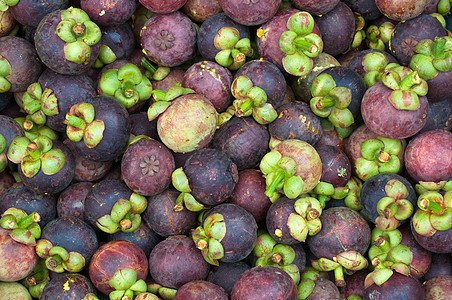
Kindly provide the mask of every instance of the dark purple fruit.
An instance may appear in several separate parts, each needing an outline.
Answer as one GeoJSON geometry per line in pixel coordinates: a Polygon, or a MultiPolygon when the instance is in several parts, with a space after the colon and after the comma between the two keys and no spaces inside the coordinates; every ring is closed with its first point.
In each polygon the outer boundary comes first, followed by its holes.
{"type": "Polygon", "coordinates": [[[191,193],[197,201],[207,205],[214,205],[219,204],[227,200],[231,195],[238,179],[238,173],[236,165],[232,161],[225,153],[215,149],[201,149],[192,154],[185,163],[183,170],[187,177],[191,189],[191,193]]]}
{"type": "Polygon", "coordinates": [[[147,113],[145,112],[139,112],[131,114],[129,116],[131,123],[131,134],[135,136],[141,135],[145,135],[155,140],[159,140],[159,139],[157,131],[157,119],[155,119],[151,121],[148,120],[147,113]]]}
{"type": "Polygon", "coordinates": [[[99,28],[96,24],[91,22],[87,14],[80,9],[72,7],[66,10],[56,10],[46,15],[41,21],[37,27],[34,37],[35,47],[41,61],[49,68],[58,73],[69,75],[77,75],[86,71],[94,64],[100,49],[101,32],[99,28]],[[74,19],[73,15],[77,16],[79,23],[74,19]]]}
{"type": "Polygon", "coordinates": [[[21,136],[21,137],[25,136],[24,130],[17,121],[12,118],[5,115],[0,115],[0,172],[2,172],[6,169],[8,162],[7,155],[8,149],[12,141],[17,137],[21,136]]]}
{"type": "Polygon", "coordinates": [[[0,38],[0,42],[2,46],[0,50],[0,62],[2,66],[2,70],[0,74],[0,93],[8,92],[24,92],[31,83],[36,82],[42,70],[42,64],[35,49],[32,44],[23,38],[15,36],[5,36],[0,38]]]}
{"type": "Polygon", "coordinates": [[[320,217],[322,228],[320,232],[315,235],[308,238],[308,244],[311,251],[315,256],[319,258],[323,257],[331,259],[341,252],[352,250],[356,251],[362,254],[366,252],[370,244],[371,234],[370,228],[367,222],[360,214],[353,210],[346,207],[333,207],[323,211],[320,217]]]}
{"type": "Polygon", "coordinates": [[[206,60],[211,61],[215,61],[215,56],[220,50],[215,47],[214,42],[215,37],[220,29],[224,27],[233,27],[238,30],[239,34],[239,39],[250,38],[250,32],[248,27],[238,23],[233,20],[223,13],[219,13],[210,17],[203,22],[200,27],[197,37],[197,47],[202,57],[206,60]]]}
{"type": "Polygon", "coordinates": [[[60,299],[82,299],[89,293],[97,294],[97,292],[94,286],[90,281],[89,278],[81,274],[75,273],[70,273],[54,278],[47,283],[41,293],[39,299],[43,300],[60,299]]]}
{"type": "Polygon", "coordinates": [[[259,25],[267,21],[273,17],[277,12],[281,4],[281,0],[256,0],[252,1],[232,0],[219,0],[220,5],[224,13],[229,17],[238,23],[249,26],[259,25]]]}
{"type": "Polygon", "coordinates": [[[354,273],[349,276],[346,276],[345,279],[346,284],[345,287],[341,287],[340,289],[341,295],[343,295],[346,299],[352,295],[357,295],[361,297],[363,297],[364,291],[364,285],[365,279],[367,275],[367,271],[366,270],[362,270],[354,273]]]}
{"type": "Polygon", "coordinates": [[[2,171],[4,172],[0,172],[0,199],[5,191],[16,183],[16,181],[12,175],[7,171],[2,171]]]}
{"type": "Polygon", "coordinates": [[[410,273],[413,278],[419,279],[423,277],[429,269],[431,265],[432,259],[432,253],[422,247],[415,239],[413,235],[409,226],[402,226],[397,229],[402,233],[402,239],[400,244],[408,246],[413,255],[412,261],[409,266],[411,271],[410,273]]]}
{"type": "Polygon", "coordinates": [[[242,170],[257,167],[261,159],[268,151],[268,144],[270,139],[268,130],[265,126],[258,123],[251,117],[239,117],[233,116],[232,118],[217,129],[213,138],[212,146],[229,156],[236,165],[238,170],[242,170]]]}
{"type": "Polygon", "coordinates": [[[338,300],[342,299],[339,291],[338,288],[331,280],[323,278],[319,278],[315,280],[314,281],[315,284],[314,288],[311,293],[306,299],[307,300],[320,300],[325,299],[338,300]]]}
{"type": "Polygon", "coordinates": [[[395,57],[387,52],[376,49],[366,49],[361,51],[360,51],[355,55],[353,57],[350,61],[348,65],[348,69],[349,68],[356,72],[363,78],[366,73],[366,72],[363,65],[363,57],[368,54],[371,53],[376,52],[380,53],[384,55],[388,61],[388,63],[398,63],[395,57]]]}
{"type": "MultiPolygon", "coordinates": [[[[395,27],[390,40],[390,52],[402,65],[409,65],[412,56],[416,54],[415,47],[421,40],[428,39],[434,40],[437,37],[447,36],[445,29],[437,19],[427,14],[423,14],[415,18],[403,22],[399,22],[395,27]]],[[[409,0],[413,2],[425,2],[425,0],[421,1],[417,1],[409,0]]],[[[406,11],[411,12],[411,9],[406,11]]]]}
{"type": "Polygon", "coordinates": [[[77,182],[70,185],[64,190],[59,194],[56,206],[57,206],[57,214],[59,218],[68,217],[77,217],[84,221],[84,203],[87,195],[91,188],[93,184],[90,182],[77,182]]]}
{"type": "Polygon", "coordinates": [[[432,258],[430,267],[426,274],[424,275],[423,280],[427,281],[437,276],[444,275],[452,276],[452,255],[449,254],[451,253],[432,253],[432,258]]]}
{"type": "Polygon", "coordinates": [[[437,253],[450,253],[452,250],[452,243],[450,242],[452,238],[452,228],[445,230],[438,230],[434,232],[432,236],[425,236],[421,235],[417,232],[413,226],[413,222],[411,220],[411,230],[416,241],[425,249],[432,252],[437,253]]]}
{"type": "Polygon", "coordinates": [[[425,291],[425,300],[446,300],[452,298],[452,276],[448,276],[442,275],[443,276],[438,276],[431,279],[423,283],[423,287],[425,291]]]}
{"type": "Polygon", "coordinates": [[[92,21],[102,26],[109,26],[122,24],[129,20],[135,10],[136,6],[136,1],[132,0],[118,0],[113,3],[107,1],[101,0],[80,0],[80,8],[84,10],[88,14],[92,21]]]}
{"type": "MultiPolygon", "coordinates": [[[[108,96],[98,96],[87,99],[84,103],[92,105],[95,116],[93,122],[102,123],[104,128],[100,137],[100,142],[98,132],[94,132],[88,127],[85,131],[84,138],[78,141],[71,140],[74,148],[80,155],[90,160],[104,162],[113,160],[121,154],[126,148],[130,134],[130,121],[128,111],[116,99],[108,96]],[[96,139],[92,141],[89,132],[94,133],[96,139]]],[[[78,107],[74,106],[71,109],[70,114],[81,119],[82,115],[78,107]]],[[[76,128],[70,128],[73,121],[67,121],[68,126],[67,133],[70,130],[75,132],[81,129],[76,128]]],[[[87,120],[81,120],[85,123],[92,124],[87,120]]]]}
{"type": "Polygon", "coordinates": [[[351,175],[351,165],[349,160],[346,154],[337,147],[329,145],[325,145],[323,146],[315,147],[321,159],[322,163],[322,174],[321,181],[324,182],[331,183],[335,187],[344,187],[350,179],[351,175]]]}
{"type": "Polygon", "coordinates": [[[111,241],[99,247],[92,257],[89,267],[89,277],[94,286],[101,292],[107,295],[113,290],[109,284],[109,281],[112,275],[118,270],[124,268],[129,268],[135,270],[137,273],[137,279],[141,279],[145,280],[148,273],[148,261],[146,256],[142,249],[132,242],[119,240],[120,241],[111,241]]]}
{"type": "Polygon", "coordinates": [[[250,269],[249,265],[242,261],[237,262],[233,263],[222,262],[217,266],[212,267],[206,280],[215,284],[222,287],[226,293],[230,294],[235,283],[240,277],[242,273],[250,269]]]}
{"type": "Polygon", "coordinates": [[[12,14],[11,10],[9,8],[5,11],[0,12],[0,23],[2,24],[2,28],[0,28],[0,36],[6,36],[10,34],[14,30],[18,28],[18,23],[12,14]]]}
{"type": "Polygon", "coordinates": [[[138,228],[132,232],[127,232],[119,231],[113,234],[109,234],[105,237],[107,242],[122,240],[131,242],[139,246],[143,251],[147,257],[148,257],[153,248],[161,241],[161,237],[148,226],[145,222],[141,222],[138,228]]]}
{"type": "Polygon", "coordinates": [[[334,56],[335,56],[347,51],[351,46],[355,32],[355,17],[352,10],[343,2],[338,2],[338,4],[329,12],[321,16],[313,17],[320,30],[323,42],[323,51],[334,56]]]}
{"type": "Polygon", "coordinates": [[[22,280],[32,272],[38,261],[38,257],[35,251],[35,247],[26,245],[15,241],[9,236],[10,230],[0,228],[0,280],[4,282],[12,282],[22,280]]]}
{"type": "Polygon", "coordinates": [[[23,25],[31,27],[36,27],[42,19],[48,14],[56,10],[61,9],[67,9],[69,0],[59,0],[48,2],[44,0],[38,0],[40,1],[32,0],[23,0],[25,1],[20,1],[15,5],[10,7],[10,10],[16,20],[23,25]]]}
{"type": "Polygon", "coordinates": [[[148,198],[148,205],[146,210],[143,215],[143,219],[149,226],[154,231],[158,234],[164,237],[174,235],[187,234],[189,230],[195,226],[196,220],[196,213],[189,210],[188,209],[176,210],[176,201],[180,193],[177,191],[171,189],[167,189],[161,193],[148,198]]]}
{"type": "Polygon", "coordinates": [[[51,242],[53,246],[61,246],[69,252],[73,251],[80,253],[84,258],[87,267],[94,253],[98,248],[98,239],[93,228],[84,221],[75,217],[59,217],[49,222],[46,226],[42,228],[41,239],[45,239],[51,242]]]}
{"type": "Polygon", "coordinates": [[[52,143],[53,144],[52,149],[58,149],[62,151],[65,157],[65,162],[61,169],[56,173],[52,175],[48,175],[44,173],[41,168],[37,174],[30,178],[22,172],[22,168],[18,168],[18,172],[21,179],[24,184],[29,188],[37,193],[58,193],[65,189],[70,184],[74,177],[75,169],[75,159],[72,153],[68,147],[63,143],[55,139],[52,143]]]}
{"type": "Polygon", "coordinates": [[[366,21],[369,21],[377,19],[378,17],[382,15],[382,14],[376,5],[374,0],[344,0],[346,1],[342,1],[351,8],[353,12],[359,13],[366,21]]]}
{"type": "Polygon", "coordinates": [[[56,203],[57,201],[55,195],[47,193],[37,193],[22,184],[18,183],[5,190],[0,200],[0,213],[4,212],[8,209],[14,207],[24,210],[28,215],[36,211],[40,216],[39,225],[42,227],[52,220],[56,217],[56,203]]]}
{"type": "Polygon", "coordinates": [[[100,27],[102,34],[101,42],[104,47],[108,47],[114,54],[115,60],[129,59],[133,52],[135,47],[135,39],[131,27],[128,23],[122,23],[118,25],[104,26],[100,27]]]}
{"type": "Polygon", "coordinates": [[[231,300],[249,300],[253,299],[272,300],[294,300],[298,299],[297,292],[297,288],[292,278],[287,273],[276,267],[254,267],[247,271],[246,270],[237,281],[232,290],[231,295],[231,300]]]}
{"type": "Polygon", "coordinates": [[[227,300],[229,299],[228,295],[223,288],[213,283],[207,281],[201,280],[195,280],[185,284],[179,288],[174,296],[173,300],[209,300],[213,299],[220,300],[227,300]]]}
{"type": "Polygon", "coordinates": [[[290,199],[286,197],[282,197],[275,202],[271,205],[267,212],[266,221],[266,227],[268,232],[272,237],[276,241],[281,244],[290,245],[296,244],[302,241],[292,236],[292,231],[298,230],[289,226],[289,219],[293,214],[297,214],[294,208],[294,205],[297,199],[290,199]]]}
{"type": "Polygon", "coordinates": [[[122,157],[121,164],[121,174],[124,181],[131,190],[144,196],[151,196],[163,192],[169,185],[171,181],[171,175],[175,168],[174,158],[169,149],[161,142],[145,137],[130,144],[122,157]]]}
{"type": "Polygon", "coordinates": [[[210,266],[204,259],[191,238],[183,235],[173,235],[162,241],[154,247],[149,257],[149,272],[152,278],[159,284],[165,287],[177,289],[186,283],[196,280],[205,280],[209,272],[210,266]]]}
{"type": "Polygon", "coordinates": [[[187,0],[172,0],[168,1],[164,0],[139,0],[140,3],[145,7],[152,12],[156,14],[168,14],[176,11],[180,9],[185,4],[187,0]]]}
{"type": "Polygon", "coordinates": [[[317,16],[326,14],[327,13],[334,9],[339,2],[339,0],[318,1],[308,0],[294,0],[290,1],[295,8],[305,11],[317,16]]]}
{"type": "Polygon", "coordinates": [[[153,62],[162,66],[174,67],[180,65],[193,57],[196,50],[196,36],[197,32],[193,23],[187,16],[178,11],[168,14],[153,14],[144,25],[141,31],[141,45],[146,56],[153,62]]]}
{"type": "Polygon", "coordinates": [[[296,101],[284,104],[277,109],[278,115],[277,119],[272,122],[268,125],[270,135],[272,139],[280,140],[280,141],[293,138],[302,140],[314,146],[320,139],[323,133],[321,122],[319,117],[314,114],[307,104],[303,102],[296,101]]]}
{"type": "Polygon", "coordinates": [[[385,300],[402,298],[407,299],[420,300],[424,300],[425,293],[421,284],[418,280],[398,273],[394,271],[394,274],[385,282],[379,286],[375,284],[373,284],[369,287],[365,289],[363,299],[366,300],[385,300]]]}
{"type": "Polygon", "coordinates": [[[194,90],[195,92],[204,96],[211,101],[218,113],[223,112],[232,102],[231,88],[232,80],[232,74],[228,69],[212,61],[201,61],[191,65],[186,71],[182,82],[182,86],[194,90]]]}
{"type": "Polygon", "coordinates": [[[405,166],[407,171],[414,181],[437,182],[445,180],[449,180],[452,176],[452,162],[450,158],[452,155],[452,133],[444,130],[432,130],[420,134],[411,139],[406,148],[404,153],[405,161],[405,166]]]}
{"type": "Polygon", "coordinates": [[[240,206],[252,214],[257,223],[264,220],[268,210],[272,203],[265,193],[266,187],[265,179],[260,171],[255,169],[244,169],[238,173],[238,180],[231,196],[227,201],[228,203],[232,203],[240,206]]]}
{"type": "Polygon", "coordinates": [[[187,0],[185,4],[182,8],[183,12],[193,20],[193,21],[202,23],[210,17],[214,15],[222,12],[222,10],[218,0],[187,0]]]}

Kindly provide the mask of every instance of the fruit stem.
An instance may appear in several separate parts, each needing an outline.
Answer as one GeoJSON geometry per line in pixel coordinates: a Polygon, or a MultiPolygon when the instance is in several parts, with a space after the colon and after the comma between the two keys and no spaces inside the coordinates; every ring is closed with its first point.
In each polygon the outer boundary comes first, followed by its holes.
{"type": "Polygon", "coordinates": [[[402,90],[408,90],[414,85],[421,83],[421,79],[417,71],[413,71],[400,81],[399,85],[402,90]]]}
{"type": "Polygon", "coordinates": [[[276,188],[283,179],[284,179],[285,175],[284,171],[283,170],[279,170],[275,177],[271,183],[266,190],[265,193],[268,197],[271,197],[273,194],[276,188]]]}
{"type": "Polygon", "coordinates": [[[433,213],[438,214],[442,212],[444,210],[442,206],[438,203],[438,201],[442,201],[442,195],[436,192],[431,192],[427,194],[429,195],[422,195],[419,200],[419,205],[421,209],[426,210],[432,211],[433,213]],[[428,198],[426,197],[424,196],[428,196],[428,198]]]}
{"type": "Polygon", "coordinates": [[[297,37],[293,42],[297,49],[306,51],[313,54],[314,53],[318,52],[319,49],[318,46],[313,43],[310,42],[305,40],[304,37],[297,37]]]}
{"type": "Polygon", "coordinates": [[[149,71],[151,76],[148,77],[152,77],[157,70],[157,68],[153,65],[152,65],[150,61],[143,57],[141,60],[141,66],[142,66],[148,71],[149,71]]]}
{"type": "Polygon", "coordinates": [[[84,129],[86,126],[86,122],[81,118],[71,115],[67,114],[66,117],[66,123],[68,126],[72,126],[80,129],[84,129]]]}

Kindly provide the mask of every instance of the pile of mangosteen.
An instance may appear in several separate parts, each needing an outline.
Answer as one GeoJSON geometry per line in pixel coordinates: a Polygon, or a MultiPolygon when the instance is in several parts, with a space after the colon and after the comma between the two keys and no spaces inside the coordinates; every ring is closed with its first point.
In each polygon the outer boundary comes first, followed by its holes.
{"type": "Polygon", "coordinates": [[[376,299],[445,300],[452,296],[452,0],[74,0],[0,0],[0,299],[147,300],[257,300],[341,300],[376,299]]]}

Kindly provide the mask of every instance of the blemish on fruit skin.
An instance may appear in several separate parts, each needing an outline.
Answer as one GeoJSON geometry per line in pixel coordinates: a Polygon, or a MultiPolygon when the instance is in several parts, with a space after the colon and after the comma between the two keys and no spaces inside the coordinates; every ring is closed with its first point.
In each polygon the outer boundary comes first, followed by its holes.
{"type": "Polygon", "coordinates": [[[63,286],[63,288],[65,291],[69,291],[70,289],[69,284],[69,280],[65,282],[63,286]]]}

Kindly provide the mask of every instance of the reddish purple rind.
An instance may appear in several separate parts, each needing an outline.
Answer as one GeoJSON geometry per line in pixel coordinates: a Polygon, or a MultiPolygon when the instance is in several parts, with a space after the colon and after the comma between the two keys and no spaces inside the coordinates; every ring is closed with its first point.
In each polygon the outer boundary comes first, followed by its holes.
{"type": "Polygon", "coordinates": [[[148,198],[148,205],[146,210],[142,216],[143,219],[149,226],[154,231],[161,236],[166,237],[173,235],[187,234],[190,229],[195,227],[196,219],[196,213],[188,210],[189,209],[183,209],[179,211],[174,210],[177,198],[180,194],[179,192],[171,189],[167,189],[161,193],[148,198]]]}
{"type": "Polygon", "coordinates": [[[429,236],[423,236],[417,233],[413,226],[412,219],[410,224],[413,235],[416,241],[425,249],[432,252],[437,253],[448,253],[452,252],[452,243],[450,242],[452,239],[452,228],[444,231],[437,230],[433,235],[429,236]]]}
{"type": "Polygon", "coordinates": [[[380,285],[372,284],[369,288],[365,289],[363,299],[366,300],[373,300],[396,299],[425,300],[425,293],[423,288],[420,282],[416,279],[394,272],[393,274],[387,281],[380,285]]]}
{"type": "Polygon", "coordinates": [[[418,16],[423,12],[427,5],[431,1],[425,0],[375,0],[375,3],[378,9],[386,16],[391,19],[399,21],[409,20],[418,16]]]}
{"type": "Polygon", "coordinates": [[[171,175],[175,168],[175,164],[173,156],[169,149],[162,143],[158,141],[149,139],[142,139],[130,145],[123,155],[121,162],[121,174],[124,181],[131,190],[143,196],[151,196],[162,192],[171,184],[171,175]]]}
{"type": "Polygon", "coordinates": [[[139,0],[140,3],[149,10],[154,13],[161,14],[168,14],[176,11],[183,7],[187,0],[139,0]]]}
{"type": "Polygon", "coordinates": [[[152,278],[159,284],[165,287],[176,289],[189,282],[196,280],[206,280],[210,267],[203,257],[201,253],[196,247],[192,239],[184,235],[173,235],[162,241],[154,247],[149,257],[149,272],[152,278]]]}
{"type": "Polygon", "coordinates": [[[432,279],[434,277],[442,275],[452,276],[452,255],[449,254],[451,253],[436,253],[432,252],[432,259],[430,268],[424,276],[423,279],[426,280],[432,279]]]}
{"type": "Polygon", "coordinates": [[[108,0],[110,1],[102,0],[81,0],[80,5],[81,9],[85,11],[89,16],[91,20],[100,26],[109,26],[122,24],[128,21],[132,15],[136,8],[136,0],[108,0]]]}
{"type": "Polygon", "coordinates": [[[332,207],[323,211],[320,217],[322,228],[320,232],[313,236],[309,236],[307,241],[311,252],[318,258],[322,257],[331,259],[341,252],[348,251],[356,251],[364,255],[370,245],[371,233],[369,225],[365,219],[357,212],[346,207],[332,207]]]}
{"type": "Polygon", "coordinates": [[[10,6],[10,10],[15,19],[20,23],[25,26],[36,27],[42,19],[48,14],[56,10],[61,9],[67,9],[69,0],[38,1],[34,0],[21,0],[16,5],[10,6]]]}
{"type": "Polygon", "coordinates": [[[2,197],[3,193],[15,183],[16,183],[15,179],[14,178],[8,171],[3,171],[5,172],[0,172],[0,198],[2,197]]]}
{"type": "Polygon", "coordinates": [[[325,299],[334,300],[341,300],[342,298],[337,286],[330,280],[328,279],[323,278],[319,278],[314,281],[315,285],[313,290],[310,295],[305,299],[308,300],[321,300],[325,299]]]}
{"type": "Polygon", "coordinates": [[[96,293],[96,290],[94,286],[90,281],[88,277],[78,273],[67,273],[53,279],[46,284],[40,295],[40,300],[67,299],[82,299],[89,293],[96,293]]]}
{"type": "Polygon", "coordinates": [[[409,226],[402,226],[397,229],[402,233],[402,240],[400,244],[408,246],[410,250],[413,255],[413,259],[409,265],[410,266],[411,274],[414,278],[419,279],[423,277],[429,269],[431,265],[432,259],[432,253],[422,247],[416,240],[413,235],[409,226]]]}
{"type": "Polygon", "coordinates": [[[446,300],[452,298],[452,276],[441,275],[443,276],[438,276],[431,279],[425,282],[423,286],[425,293],[426,300],[446,300]]]}
{"type": "Polygon", "coordinates": [[[141,32],[141,45],[146,56],[153,62],[161,66],[175,67],[189,60],[195,55],[196,47],[196,29],[192,21],[187,16],[180,12],[177,11],[169,14],[155,14],[150,17],[144,25],[141,32]],[[167,48],[164,50],[158,46],[156,44],[157,37],[164,31],[173,36],[172,46],[167,48]]]}
{"type": "Polygon", "coordinates": [[[246,1],[242,0],[219,0],[220,5],[225,14],[229,16],[232,19],[241,24],[248,26],[253,26],[262,24],[270,19],[277,13],[282,1],[280,0],[250,0],[246,1]]]}
{"type": "Polygon", "coordinates": [[[214,266],[212,267],[206,280],[220,286],[224,289],[226,293],[230,294],[235,283],[245,271],[250,269],[249,265],[243,261],[240,261],[235,263],[229,263],[223,262],[218,265],[220,266],[214,266]]]}
{"type": "Polygon", "coordinates": [[[351,175],[351,166],[350,161],[345,153],[338,148],[334,146],[325,145],[323,146],[315,147],[322,161],[322,174],[321,181],[324,182],[331,183],[335,187],[344,187],[350,179],[351,175]]]}
{"type": "Polygon", "coordinates": [[[325,1],[309,0],[293,0],[292,3],[295,8],[305,11],[317,16],[326,14],[327,13],[334,9],[335,7],[339,2],[339,0],[329,0],[325,1]]]}
{"type": "Polygon", "coordinates": [[[232,102],[231,88],[232,80],[232,74],[227,68],[223,67],[215,62],[209,61],[201,61],[191,65],[186,71],[182,82],[182,86],[194,90],[195,92],[204,96],[211,101],[218,113],[223,112],[232,102]]]}
{"type": "MultiPolygon", "coordinates": [[[[287,225],[289,216],[295,212],[294,205],[297,199],[290,199],[286,197],[282,197],[275,202],[271,205],[267,212],[266,219],[266,227],[268,232],[272,237],[276,241],[281,244],[291,245],[298,244],[300,241],[291,236],[291,230],[287,225]]],[[[297,229],[292,229],[293,231],[298,232],[297,229]]]]}
{"type": "Polygon", "coordinates": [[[7,60],[11,68],[11,75],[4,77],[11,85],[9,92],[15,93],[18,92],[25,92],[29,85],[37,81],[43,68],[42,64],[34,47],[30,42],[23,38],[15,36],[5,36],[0,38],[0,43],[2,46],[0,49],[0,55],[2,58],[7,60]]]}
{"type": "Polygon", "coordinates": [[[405,150],[404,156],[406,169],[409,174],[416,182],[420,181],[431,182],[437,182],[445,180],[450,180],[452,176],[452,133],[444,130],[430,130],[415,136],[408,144],[405,150]]]}
{"type": "Polygon", "coordinates": [[[0,228],[0,281],[5,282],[13,282],[22,280],[32,272],[38,261],[38,257],[35,251],[35,247],[22,244],[15,241],[9,236],[10,230],[0,228]]]}
{"type": "Polygon", "coordinates": [[[365,279],[368,273],[366,270],[362,270],[356,272],[349,276],[345,276],[345,281],[346,285],[343,287],[339,288],[341,293],[345,298],[346,299],[351,295],[357,295],[361,297],[363,297],[364,291],[364,285],[365,279]]]}
{"type": "Polygon", "coordinates": [[[280,300],[298,300],[297,292],[297,288],[291,277],[284,271],[275,267],[254,267],[247,271],[246,270],[237,281],[232,290],[231,295],[231,300],[269,299],[280,300]]]}
{"type": "Polygon", "coordinates": [[[70,185],[64,190],[60,193],[56,204],[57,208],[57,213],[58,217],[76,217],[84,220],[84,204],[86,197],[93,185],[91,182],[77,182],[70,185]]]}
{"type": "Polygon", "coordinates": [[[239,205],[251,213],[257,222],[264,221],[268,210],[272,203],[265,193],[266,187],[265,179],[260,171],[255,169],[246,169],[239,172],[239,178],[234,189],[232,194],[227,202],[239,205]]]}
{"type": "Polygon", "coordinates": [[[380,81],[368,88],[363,97],[361,105],[361,113],[364,122],[369,129],[381,136],[393,139],[403,139],[413,136],[422,129],[425,124],[428,114],[429,105],[428,100],[425,96],[419,96],[420,107],[415,110],[399,110],[394,107],[388,99],[389,96],[393,90],[387,87],[380,81]]]}
{"type": "Polygon", "coordinates": [[[220,5],[218,0],[187,0],[185,4],[182,8],[183,12],[194,21],[202,23],[203,22],[210,17],[214,15],[222,12],[222,9],[220,5]]]}
{"type": "Polygon", "coordinates": [[[229,299],[228,295],[223,288],[217,285],[207,281],[201,280],[195,280],[185,284],[179,288],[174,296],[173,300],[185,300],[189,299],[206,300],[213,300],[211,299],[220,300],[227,300],[229,299]]]}
{"type": "Polygon", "coordinates": [[[127,241],[120,240],[106,243],[99,247],[94,254],[89,265],[89,277],[94,286],[101,292],[107,295],[113,290],[108,282],[116,271],[123,268],[129,268],[135,270],[137,273],[137,280],[145,280],[148,274],[148,261],[146,256],[142,249],[134,243],[127,241]]]}

